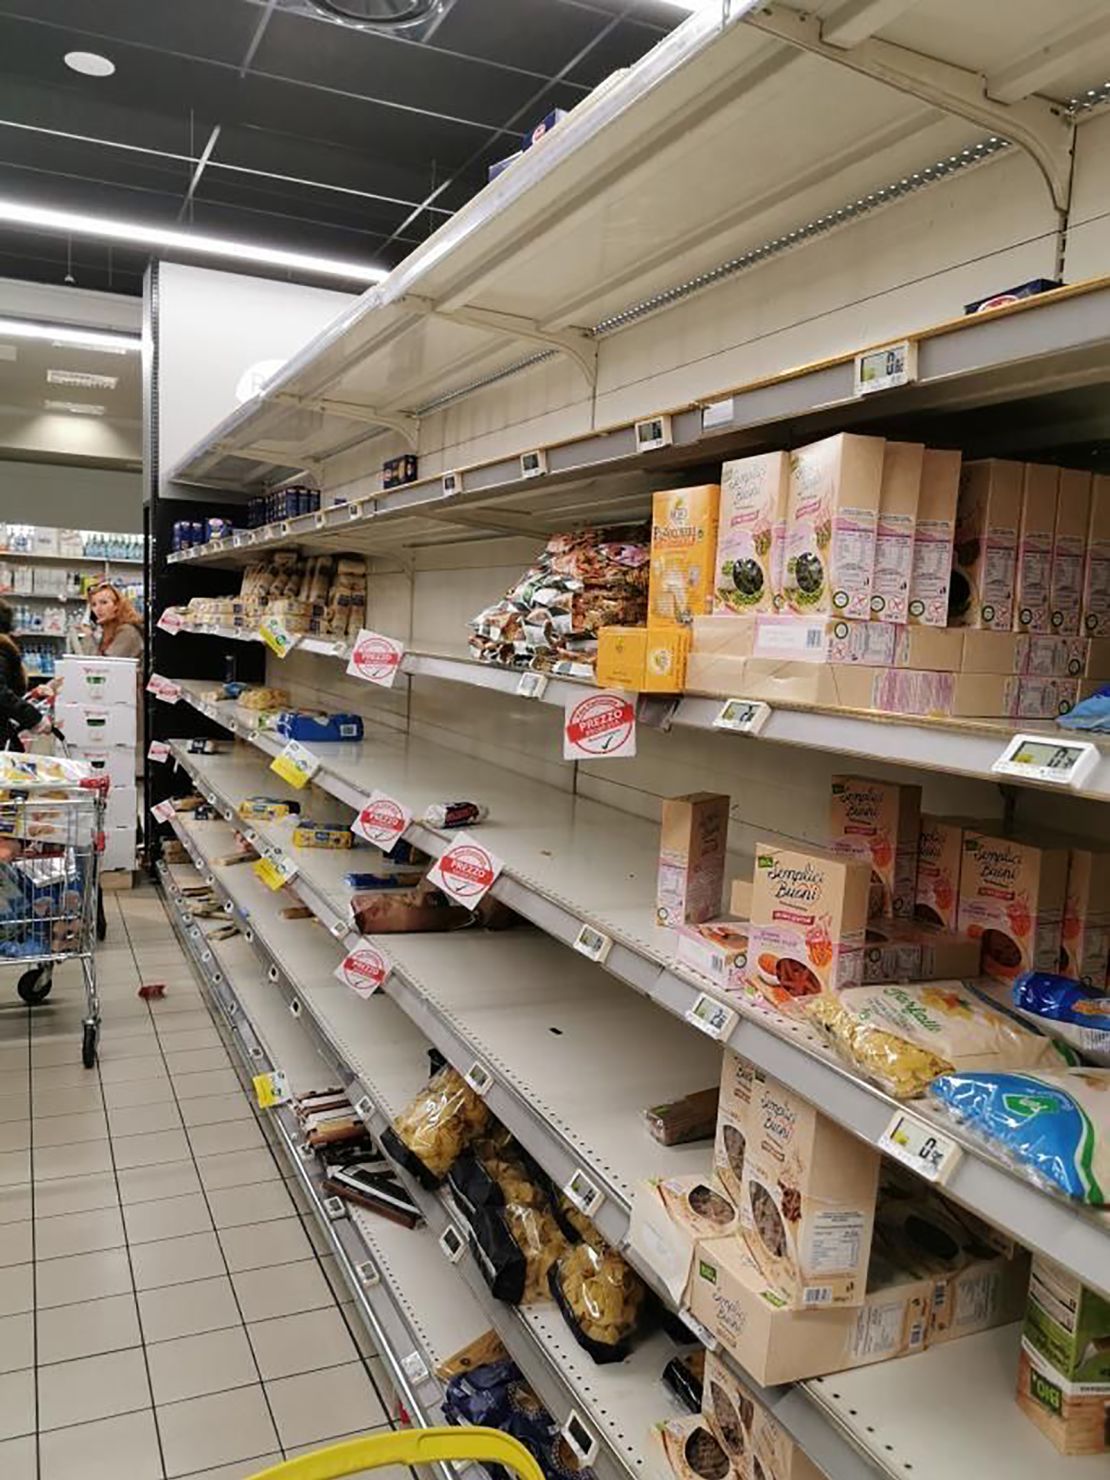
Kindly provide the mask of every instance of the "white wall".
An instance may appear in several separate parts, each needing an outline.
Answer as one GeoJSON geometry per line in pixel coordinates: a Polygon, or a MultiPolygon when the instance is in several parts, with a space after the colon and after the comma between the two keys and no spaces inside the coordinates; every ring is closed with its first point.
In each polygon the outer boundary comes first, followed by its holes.
{"type": "Polygon", "coordinates": [[[19,522],[64,528],[82,528],[128,533],[142,531],[142,485],[139,473],[34,462],[0,461],[0,518],[7,522],[19,522]]]}

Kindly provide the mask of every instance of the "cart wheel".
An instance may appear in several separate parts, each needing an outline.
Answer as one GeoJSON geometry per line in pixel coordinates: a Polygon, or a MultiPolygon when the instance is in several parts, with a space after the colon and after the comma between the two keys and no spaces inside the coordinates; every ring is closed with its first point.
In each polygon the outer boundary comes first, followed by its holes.
{"type": "Polygon", "coordinates": [[[82,1061],[85,1069],[92,1069],[96,1062],[99,1032],[98,1027],[90,1023],[86,1023],[83,1030],[82,1051],[82,1061]]]}
{"type": "Polygon", "coordinates": [[[21,976],[17,984],[17,991],[22,1000],[29,1005],[36,1005],[46,1001],[52,990],[52,970],[48,967],[29,970],[21,976]]]}

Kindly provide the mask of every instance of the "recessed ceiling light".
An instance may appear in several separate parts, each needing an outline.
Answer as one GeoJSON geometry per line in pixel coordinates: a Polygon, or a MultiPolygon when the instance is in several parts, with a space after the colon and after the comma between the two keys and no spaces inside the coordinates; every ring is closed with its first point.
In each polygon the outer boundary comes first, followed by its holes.
{"type": "Polygon", "coordinates": [[[138,353],[141,348],[140,336],[23,319],[0,317],[0,339],[23,339],[50,340],[53,348],[78,348],[111,354],[138,353]]]}
{"type": "Polygon", "coordinates": [[[48,369],[46,379],[49,384],[81,388],[114,390],[118,385],[119,377],[95,372],[66,370],[62,369],[48,369]]]}
{"type": "Polygon", "coordinates": [[[90,416],[103,416],[106,412],[106,407],[102,405],[89,403],[83,403],[46,399],[43,404],[46,410],[51,411],[90,416]]]}
{"type": "Polygon", "coordinates": [[[108,58],[98,53],[82,51],[72,51],[65,54],[64,61],[70,69],[84,76],[100,78],[108,77],[114,74],[116,70],[115,64],[108,58]]]}

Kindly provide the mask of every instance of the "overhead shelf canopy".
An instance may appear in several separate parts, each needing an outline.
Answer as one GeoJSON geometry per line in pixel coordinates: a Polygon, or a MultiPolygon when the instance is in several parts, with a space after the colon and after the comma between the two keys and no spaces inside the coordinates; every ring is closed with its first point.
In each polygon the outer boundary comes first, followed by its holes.
{"type": "Polygon", "coordinates": [[[1110,21],[1092,16],[1090,0],[1059,0],[1050,12],[1029,0],[1007,5],[1005,68],[995,75],[982,20],[955,0],[830,0],[803,13],[799,4],[757,5],[733,0],[728,20],[712,5],[693,16],[630,69],[607,81],[287,364],[259,395],[224,420],[170,475],[180,481],[247,487],[289,476],[387,428],[415,444],[421,414],[546,353],[565,356],[587,385],[594,384],[603,337],[654,308],[826,230],[1014,144],[1034,157],[1057,206],[1072,142],[1073,114],[1032,93],[1039,86],[1060,101],[1101,82],[1110,72],[1110,21]]]}

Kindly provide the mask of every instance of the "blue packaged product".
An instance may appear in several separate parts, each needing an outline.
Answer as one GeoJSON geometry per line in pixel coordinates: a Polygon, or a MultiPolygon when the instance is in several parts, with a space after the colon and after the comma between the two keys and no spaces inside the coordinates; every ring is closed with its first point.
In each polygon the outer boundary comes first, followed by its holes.
{"type": "Polygon", "coordinates": [[[1095,1063],[1110,1067],[1110,998],[1094,988],[1054,973],[1042,972],[1026,972],[1017,978],[1012,989],[1013,1006],[1048,1034],[1059,1038],[1095,1063]]]}
{"type": "Polygon", "coordinates": [[[507,1360],[478,1367],[450,1379],[445,1388],[445,1408],[454,1417],[468,1423],[499,1428],[510,1413],[509,1390],[512,1384],[520,1381],[521,1374],[513,1362],[507,1360]]]}
{"type": "Polygon", "coordinates": [[[1110,683],[1102,686],[1094,693],[1083,699],[1065,714],[1057,718],[1057,724],[1068,729],[1098,732],[1110,732],[1110,683]]]}
{"type": "Polygon", "coordinates": [[[1110,1192],[1110,1069],[1089,1068],[1006,1073],[971,1072],[942,1075],[929,1088],[933,1098],[992,1150],[1036,1175],[1039,1180],[1079,1201],[1103,1207],[1110,1192]]]}
{"type": "Polygon", "coordinates": [[[205,535],[206,541],[227,538],[232,532],[233,527],[230,520],[222,517],[215,517],[205,520],[205,535]]]}
{"type": "Polygon", "coordinates": [[[204,543],[204,524],[200,521],[192,521],[191,528],[190,543],[197,545],[204,543]]]}
{"type": "Polygon", "coordinates": [[[278,716],[274,726],[275,731],[288,739],[312,743],[333,743],[345,741],[360,741],[363,737],[363,723],[360,715],[343,713],[330,715],[307,714],[294,711],[283,711],[278,716]]]}

